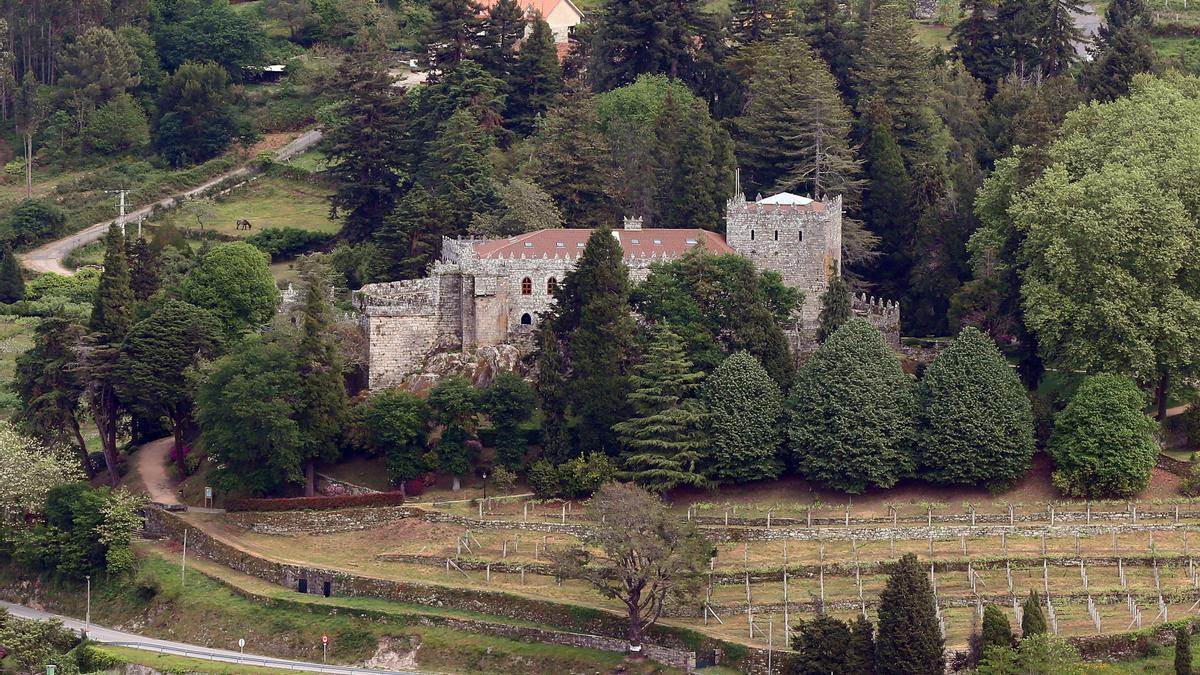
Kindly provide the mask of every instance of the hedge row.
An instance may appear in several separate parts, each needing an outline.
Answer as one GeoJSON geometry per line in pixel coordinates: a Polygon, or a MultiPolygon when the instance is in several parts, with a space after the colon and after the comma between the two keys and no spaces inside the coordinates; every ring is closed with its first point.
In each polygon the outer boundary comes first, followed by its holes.
{"type": "Polygon", "coordinates": [[[326,496],[286,498],[259,498],[231,499],[226,502],[226,511],[278,511],[335,509],[359,506],[396,506],[404,504],[404,495],[399,491],[352,495],[326,496]]]}

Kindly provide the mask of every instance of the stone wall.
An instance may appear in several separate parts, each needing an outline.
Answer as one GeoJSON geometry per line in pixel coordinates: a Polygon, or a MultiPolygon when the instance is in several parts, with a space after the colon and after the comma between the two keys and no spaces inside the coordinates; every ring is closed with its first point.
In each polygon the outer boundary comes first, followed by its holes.
{"type": "Polygon", "coordinates": [[[462,276],[453,265],[437,264],[430,278],[369,285],[355,295],[355,304],[368,345],[369,387],[373,389],[398,384],[401,377],[415,369],[429,353],[442,349],[456,349],[461,347],[461,304],[460,292],[462,276]]]}
{"type": "Polygon", "coordinates": [[[901,324],[899,303],[874,297],[869,297],[865,294],[856,294],[852,301],[852,311],[856,317],[864,318],[883,334],[889,345],[894,350],[900,350],[901,346],[900,337],[900,330],[901,324]]]}
{"type": "Polygon", "coordinates": [[[339,480],[324,474],[316,473],[316,491],[322,495],[332,496],[351,495],[370,494],[380,492],[370,488],[339,480]]]}

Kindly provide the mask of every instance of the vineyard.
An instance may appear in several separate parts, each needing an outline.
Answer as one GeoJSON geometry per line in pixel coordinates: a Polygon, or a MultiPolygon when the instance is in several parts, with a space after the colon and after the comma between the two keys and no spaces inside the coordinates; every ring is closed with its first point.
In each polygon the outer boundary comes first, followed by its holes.
{"type": "MultiPolygon", "coordinates": [[[[999,604],[1019,624],[1020,604],[1032,590],[1044,596],[1051,629],[1066,637],[1124,632],[1195,614],[1200,604],[1200,512],[1200,505],[1187,499],[1159,502],[895,504],[882,509],[835,505],[759,507],[697,504],[678,509],[678,517],[696,522],[714,544],[702,599],[668,609],[665,623],[695,628],[714,636],[753,645],[784,648],[796,621],[813,616],[819,607],[844,619],[862,613],[873,619],[890,561],[911,552],[928,567],[948,645],[963,645],[985,603],[999,604]]],[[[556,578],[546,550],[571,543],[590,520],[581,503],[491,499],[399,510],[391,521],[363,530],[349,523],[331,526],[317,514],[289,523],[251,514],[220,525],[218,535],[245,549],[275,560],[312,564],[380,578],[508,592],[566,603],[620,609],[577,580],[556,578]]]]}

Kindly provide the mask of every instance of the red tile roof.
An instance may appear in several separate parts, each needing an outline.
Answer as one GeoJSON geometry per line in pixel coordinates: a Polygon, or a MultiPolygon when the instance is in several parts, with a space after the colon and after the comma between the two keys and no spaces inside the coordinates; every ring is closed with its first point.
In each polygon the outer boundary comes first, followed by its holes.
{"type": "MultiPolygon", "coordinates": [[[[482,258],[489,259],[531,257],[563,257],[574,258],[581,254],[593,230],[587,229],[547,229],[511,237],[507,239],[484,241],[474,244],[475,251],[482,258]]],[[[733,253],[733,249],[727,243],[722,235],[700,229],[676,229],[656,228],[639,230],[613,230],[619,239],[625,255],[642,258],[678,256],[702,242],[708,251],[717,254],[733,253]]]]}
{"type": "MultiPolygon", "coordinates": [[[[518,0],[518,4],[522,9],[539,11],[543,18],[548,17],[555,8],[561,3],[566,2],[573,6],[568,0],[518,0]]],[[[480,3],[486,11],[496,4],[496,0],[481,0],[480,3]]],[[[582,11],[577,10],[581,15],[582,11]]]]}

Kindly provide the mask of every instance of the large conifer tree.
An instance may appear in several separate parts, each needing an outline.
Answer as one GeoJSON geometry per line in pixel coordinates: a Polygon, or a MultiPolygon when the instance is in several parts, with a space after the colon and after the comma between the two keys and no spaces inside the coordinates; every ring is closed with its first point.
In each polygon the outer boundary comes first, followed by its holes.
{"type": "Polygon", "coordinates": [[[479,37],[480,49],[476,60],[495,77],[507,81],[513,74],[518,58],[518,46],[525,34],[526,20],[522,9],[516,0],[498,0],[488,9],[486,18],[483,22],[482,32],[479,37]]]}
{"type": "Polygon", "coordinates": [[[830,280],[826,291],[821,300],[822,304],[818,319],[817,341],[823,342],[836,332],[843,324],[853,318],[852,305],[852,298],[850,288],[840,276],[835,276],[830,280]]]}
{"type": "Polygon", "coordinates": [[[876,642],[876,672],[882,675],[941,675],[944,671],[944,641],[935,611],[933,590],[927,572],[918,562],[914,554],[908,553],[903,556],[894,567],[881,594],[878,614],[879,630],[876,642]]]}
{"type": "Polygon", "coordinates": [[[302,312],[296,356],[300,387],[296,395],[296,409],[295,418],[300,436],[301,455],[305,468],[306,496],[315,494],[315,463],[336,461],[340,453],[338,438],[347,420],[348,404],[338,348],[330,331],[330,316],[327,285],[319,273],[310,272],[304,284],[305,303],[302,312]]]}
{"type": "Polygon", "coordinates": [[[552,30],[548,24],[538,13],[532,18],[532,30],[522,44],[509,84],[510,92],[507,103],[507,117],[510,127],[523,136],[533,132],[537,119],[560,99],[563,89],[563,77],[552,30]]]}
{"type": "Polygon", "coordinates": [[[994,95],[998,83],[1009,73],[1009,64],[1004,53],[1002,41],[999,33],[1000,25],[997,19],[996,0],[968,0],[962,4],[968,9],[968,14],[951,30],[954,41],[953,53],[959,57],[971,75],[984,84],[988,96],[994,95]]]}
{"type": "Polygon", "coordinates": [[[824,343],[801,369],[789,401],[791,420],[789,430],[790,452],[794,466],[805,476],[847,492],[858,493],[870,486],[889,487],[913,472],[912,445],[915,433],[915,401],[910,380],[878,330],[864,319],[853,319],[845,324],[824,343]]]}
{"type": "Polygon", "coordinates": [[[466,59],[473,58],[479,51],[480,38],[484,27],[484,11],[482,5],[474,0],[430,0],[429,5],[431,16],[423,42],[429,57],[430,65],[437,69],[453,68],[466,59]]]}
{"type": "Polygon", "coordinates": [[[736,352],[724,360],[704,382],[702,396],[709,409],[710,450],[705,465],[709,478],[720,483],[743,482],[777,477],[783,467],[777,456],[782,442],[783,396],[779,387],[757,360],[747,352],[736,352]]]}
{"type": "Polygon", "coordinates": [[[468,109],[458,109],[442,126],[436,139],[430,147],[429,185],[445,209],[444,217],[454,235],[464,234],[473,214],[494,207],[497,201],[492,164],[489,154],[494,147],[493,138],[480,124],[474,114],[468,109]]]}
{"type": "Polygon", "coordinates": [[[635,414],[630,419],[616,424],[614,428],[622,445],[626,450],[624,461],[628,477],[654,492],[662,492],[679,485],[704,486],[707,482],[699,468],[708,440],[705,433],[706,410],[696,396],[704,374],[695,370],[684,353],[682,340],[666,323],[655,326],[652,340],[641,362],[635,367],[631,382],[634,388],[628,395],[628,401],[635,414]]]}
{"type": "Polygon", "coordinates": [[[571,451],[570,435],[567,418],[569,406],[567,365],[560,340],[553,329],[553,321],[543,315],[543,323],[537,328],[537,370],[534,384],[543,415],[543,448],[542,457],[555,465],[570,459],[571,451]]]}
{"type": "Polygon", "coordinates": [[[870,115],[871,123],[869,139],[863,151],[867,173],[867,188],[863,201],[863,217],[867,226],[880,240],[881,254],[876,263],[872,278],[879,283],[881,295],[898,299],[905,292],[911,264],[909,253],[915,226],[910,209],[912,183],[891,130],[891,117],[881,106],[877,106],[870,115]]]}
{"type": "Polygon", "coordinates": [[[1034,635],[1047,633],[1047,624],[1038,592],[1031,589],[1029,594],[1022,606],[1022,615],[1021,619],[1022,637],[1027,638],[1034,635]]]}
{"type": "Polygon", "coordinates": [[[605,91],[633,82],[640,74],[664,74],[675,80],[693,70],[705,37],[712,39],[712,19],[703,8],[701,0],[606,0],[597,15],[596,43],[591,49],[592,62],[588,68],[594,88],[599,91],[605,91]]]}
{"type": "Polygon", "coordinates": [[[1110,101],[1128,93],[1133,76],[1153,69],[1155,53],[1149,39],[1150,15],[1144,0],[1118,0],[1109,4],[1105,11],[1105,19],[1099,28],[1092,49],[1092,58],[1085,68],[1084,77],[1088,90],[1093,98],[1103,101],[1110,101]]]}
{"type": "Polygon", "coordinates": [[[19,263],[11,248],[6,245],[0,252],[0,303],[12,303],[23,299],[25,294],[25,286],[19,263]]]}
{"type": "Polygon", "coordinates": [[[728,31],[735,44],[741,47],[761,42],[774,43],[786,36],[794,33],[797,28],[790,3],[785,0],[736,0],[732,4],[730,21],[728,31]]]}
{"type": "Polygon", "coordinates": [[[851,639],[851,633],[845,622],[822,612],[816,618],[809,621],[800,620],[795,627],[792,637],[792,649],[798,653],[790,659],[788,672],[797,675],[824,675],[830,673],[847,673],[848,646],[851,639]]]}
{"type": "Polygon", "coordinates": [[[123,233],[121,227],[114,223],[110,225],[104,240],[105,244],[104,270],[101,276],[90,320],[90,328],[105,335],[108,342],[116,344],[122,339],[132,323],[135,300],[130,285],[130,277],[123,233]]]}
{"type": "Polygon", "coordinates": [[[876,671],[875,663],[875,645],[874,628],[870,621],[860,614],[850,625],[850,639],[848,645],[846,660],[846,675],[874,675],[876,671]]]}

